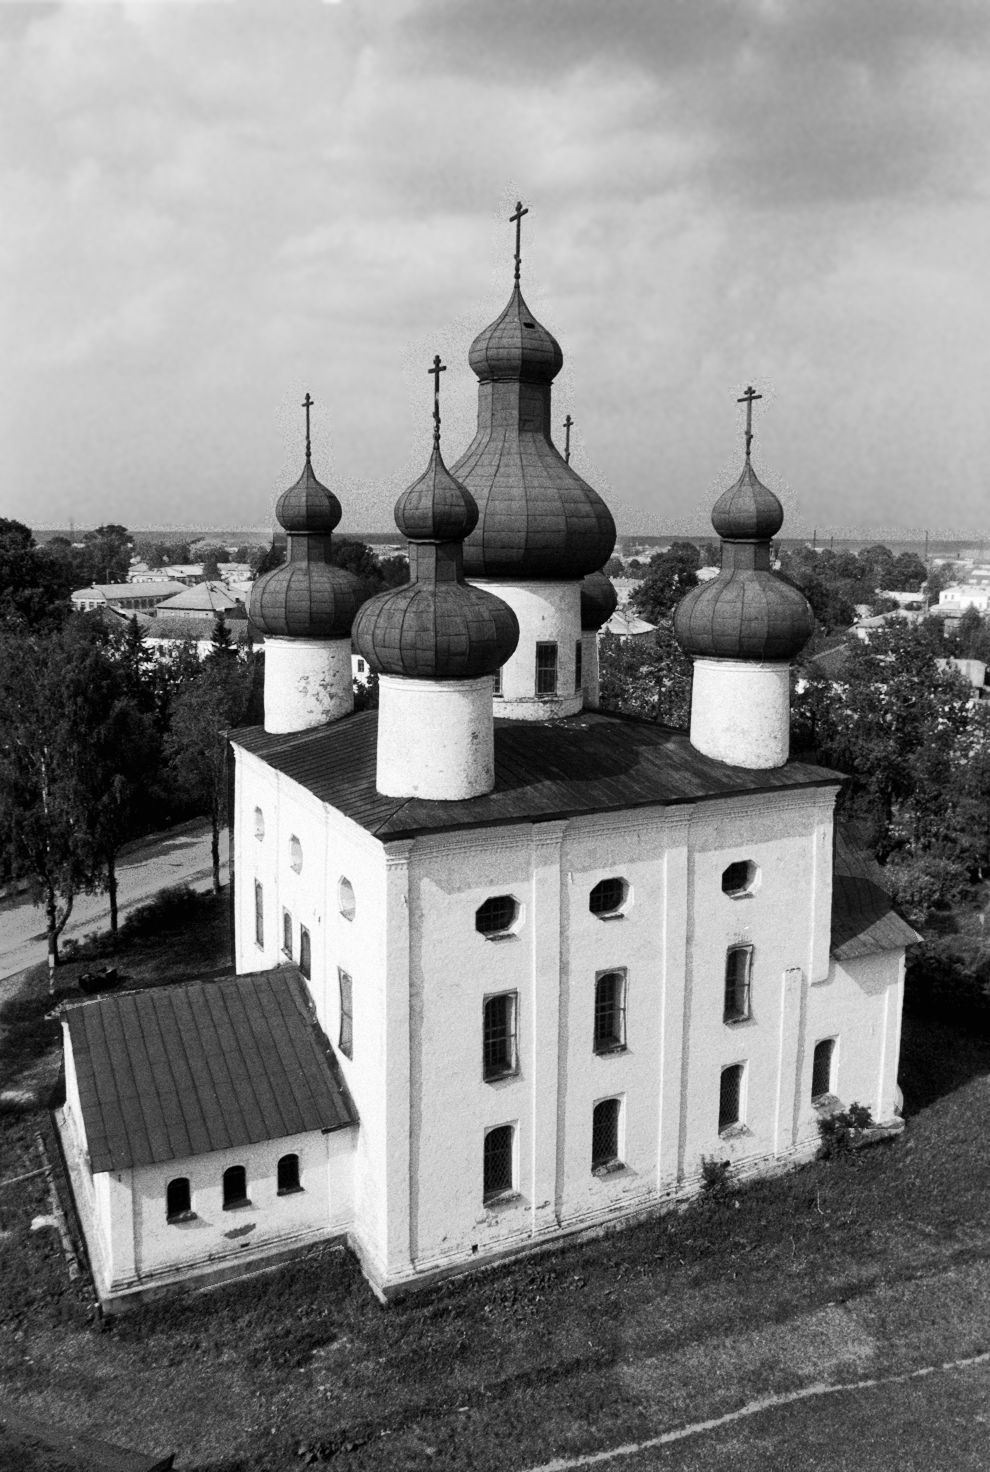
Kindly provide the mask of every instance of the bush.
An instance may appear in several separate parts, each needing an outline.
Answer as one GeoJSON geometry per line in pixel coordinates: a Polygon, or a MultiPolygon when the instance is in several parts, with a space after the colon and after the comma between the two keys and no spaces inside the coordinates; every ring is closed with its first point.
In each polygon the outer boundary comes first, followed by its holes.
{"type": "Polygon", "coordinates": [[[905,988],[905,1006],[922,1015],[936,1016],[943,1021],[984,1029],[990,1026],[990,961],[984,958],[971,965],[944,941],[933,939],[908,947],[905,988]]]}
{"type": "Polygon", "coordinates": [[[869,1108],[854,1102],[846,1110],[819,1117],[818,1126],[821,1143],[818,1153],[819,1159],[830,1159],[850,1152],[861,1142],[864,1132],[874,1122],[869,1108]]]}
{"type": "Polygon", "coordinates": [[[701,1164],[702,1184],[702,1192],[709,1199],[722,1199],[730,1192],[732,1165],[730,1160],[706,1156],[702,1156],[701,1164]]]}
{"type": "Polygon", "coordinates": [[[208,897],[195,891],[187,884],[166,888],[146,904],[136,908],[125,918],[120,927],[120,937],[127,942],[142,939],[152,939],[157,936],[186,930],[202,910],[208,897]]]}

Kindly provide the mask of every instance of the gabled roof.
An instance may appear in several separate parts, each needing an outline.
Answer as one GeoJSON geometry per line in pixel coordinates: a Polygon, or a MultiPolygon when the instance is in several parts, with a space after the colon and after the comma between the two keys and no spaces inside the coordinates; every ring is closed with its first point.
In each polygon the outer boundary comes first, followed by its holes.
{"type": "Polygon", "coordinates": [[[108,602],[114,602],[124,598],[149,597],[164,597],[185,591],[184,585],[174,581],[155,580],[122,583],[93,585],[75,590],[71,595],[73,599],[80,600],[99,595],[108,602]]]}
{"type": "Polygon", "coordinates": [[[896,911],[883,880],[883,871],[870,854],[855,846],[848,834],[836,824],[831,923],[831,954],[840,961],[901,949],[921,938],[896,911]]]}
{"type": "Polygon", "coordinates": [[[105,996],[63,1006],[62,1013],[71,1041],[91,1168],[94,1173],[175,1160],[315,1130],[337,1130],[358,1119],[329,1043],[316,1021],[304,982],[296,967],[284,966],[271,971],[105,996]]]}
{"type": "Polygon", "coordinates": [[[178,611],[183,610],[205,612],[223,610],[227,612],[243,608],[241,601],[229,593],[223,582],[208,582],[186,587],[182,587],[179,592],[165,600],[159,607],[167,611],[178,611]]]}
{"type": "Polygon", "coordinates": [[[426,833],[512,823],[545,821],[593,813],[672,805],[712,798],[839,785],[840,774],[795,760],[775,770],[757,771],[729,766],[698,753],[686,734],[635,717],[590,712],[551,722],[495,721],[495,786],[492,793],[458,802],[384,797],[376,791],[377,712],[372,709],[306,732],[283,735],[266,733],[262,727],[238,728],[232,735],[232,744],[258,757],[385,842],[426,833]]]}

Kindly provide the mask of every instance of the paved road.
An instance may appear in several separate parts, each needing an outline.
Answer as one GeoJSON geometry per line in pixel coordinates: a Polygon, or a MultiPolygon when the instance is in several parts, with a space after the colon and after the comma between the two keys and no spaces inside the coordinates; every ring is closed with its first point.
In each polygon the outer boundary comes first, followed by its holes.
{"type": "MultiPolygon", "coordinates": [[[[118,903],[121,917],[166,887],[186,882],[199,891],[208,889],[212,882],[209,824],[199,819],[128,845],[118,865],[119,884],[118,903]]],[[[0,981],[47,958],[43,909],[22,901],[9,900],[0,902],[0,981]]],[[[106,895],[77,896],[63,939],[109,928],[109,905],[106,895]]],[[[227,881],[227,832],[221,835],[222,881],[227,881]]]]}

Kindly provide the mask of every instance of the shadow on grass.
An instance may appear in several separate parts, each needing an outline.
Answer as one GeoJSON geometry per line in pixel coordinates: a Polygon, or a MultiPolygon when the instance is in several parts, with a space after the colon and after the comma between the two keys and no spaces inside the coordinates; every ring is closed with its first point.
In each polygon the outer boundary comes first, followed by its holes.
{"type": "Polygon", "coordinates": [[[927,1108],[937,1100],[960,1089],[972,1078],[990,1073],[990,1035],[974,1021],[968,1026],[959,1017],[948,1020],[920,1010],[912,1009],[904,1013],[899,1073],[899,1081],[904,1097],[904,1114],[907,1119],[927,1108]]]}

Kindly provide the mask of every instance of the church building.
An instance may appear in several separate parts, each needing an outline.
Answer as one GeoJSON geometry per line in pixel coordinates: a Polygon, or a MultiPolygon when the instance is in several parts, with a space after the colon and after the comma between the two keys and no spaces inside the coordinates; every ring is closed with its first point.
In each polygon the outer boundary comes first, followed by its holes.
{"type": "Polygon", "coordinates": [[[770,568],[783,510],[753,469],[750,390],[743,471],[714,507],[722,571],[679,604],[674,628],[694,667],[690,732],[599,710],[597,634],[617,602],[603,569],[616,541],[612,514],[551,440],[551,398],[562,350],[521,296],[518,206],[514,284],[507,307],[472,343],[468,360],[479,382],[477,435],[448,470],[441,451],[440,358],[434,360],[433,446],[425,472],[397,501],[395,522],[409,546],[410,582],[363,602],[357,580],[329,562],[341,504],[313,473],[308,418],[304,472],[276,505],[288,558],[253,586],[250,617],[265,636],[265,726],[232,732],[235,973],[226,978],[78,1001],[63,1008],[67,1097],[59,1124],[98,1289],[104,1304],[249,1267],[318,1240],[346,1241],[379,1297],[630,1219],[686,1199],[700,1188],[705,1159],[729,1160],[738,1176],[772,1172],[814,1156],[821,1112],[859,1101],[883,1129],[899,1128],[897,1075],[905,947],[915,935],[894,912],[872,869],[835,831],[840,774],[789,758],[790,664],[814,628],[805,597],[770,568]],[[353,711],[351,647],[379,676],[379,708],[353,711]]]}

